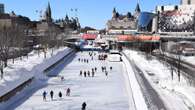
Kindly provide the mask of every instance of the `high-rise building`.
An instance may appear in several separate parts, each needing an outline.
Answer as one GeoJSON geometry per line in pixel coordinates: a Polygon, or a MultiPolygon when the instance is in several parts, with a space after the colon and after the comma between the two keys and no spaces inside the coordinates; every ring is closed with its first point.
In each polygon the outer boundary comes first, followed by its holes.
{"type": "Polygon", "coordinates": [[[181,4],[184,5],[188,5],[195,4],[195,0],[181,0],[181,4]]]}
{"type": "Polygon", "coordinates": [[[0,4],[0,14],[4,13],[4,4],[0,4]]]}

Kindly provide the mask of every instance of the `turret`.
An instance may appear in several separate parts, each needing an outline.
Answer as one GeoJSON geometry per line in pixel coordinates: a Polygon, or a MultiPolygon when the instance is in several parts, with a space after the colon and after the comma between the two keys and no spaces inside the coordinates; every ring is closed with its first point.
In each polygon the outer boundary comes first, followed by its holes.
{"type": "Polygon", "coordinates": [[[116,8],[114,7],[112,14],[112,18],[116,18],[117,16],[116,17],[117,11],[116,13],[116,8]]]}

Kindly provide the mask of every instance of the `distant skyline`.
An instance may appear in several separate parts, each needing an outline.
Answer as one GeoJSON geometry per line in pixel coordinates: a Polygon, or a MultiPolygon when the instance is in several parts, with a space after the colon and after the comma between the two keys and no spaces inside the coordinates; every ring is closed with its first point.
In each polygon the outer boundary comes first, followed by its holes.
{"type": "MultiPolygon", "coordinates": [[[[115,6],[116,8],[119,13],[126,14],[128,11],[133,13],[135,9],[137,2],[137,0],[16,0],[0,0],[0,3],[3,3],[5,6],[5,12],[8,13],[12,11],[13,11],[17,14],[29,17],[32,20],[39,20],[39,13],[37,13],[37,9],[38,11],[43,10],[45,10],[48,4],[49,1],[51,6],[52,11],[52,15],[53,19],[64,18],[68,13],[69,17],[73,17],[78,16],[82,27],[86,26],[90,26],[98,29],[102,29],[106,27],[106,21],[112,18],[112,11],[115,6]],[[71,9],[75,10],[75,9],[79,10],[77,12],[75,11],[71,11],[71,9]]],[[[154,11],[155,7],[158,5],[172,5],[179,4],[181,0],[139,0],[141,10],[144,11],[150,11],[148,12],[154,11]]]]}

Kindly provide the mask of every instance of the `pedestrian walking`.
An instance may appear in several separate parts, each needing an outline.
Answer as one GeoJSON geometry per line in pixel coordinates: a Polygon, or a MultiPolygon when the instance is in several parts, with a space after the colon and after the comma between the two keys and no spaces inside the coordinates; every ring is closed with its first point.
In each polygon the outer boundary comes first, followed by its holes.
{"type": "Polygon", "coordinates": [[[47,93],[45,90],[42,95],[43,95],[43,101],[46,101],[46,97],[47,93]]]}
{"type": "Polygon", "coordinates": [[[82,109],[80,110],[86,110],[86,106],[87,106],[86,102],[83,102],[82,107],[82,109]]]}
{"type": "Polygon", "coordinates": [[[70,93],[71,91],[69,87],[66,91],[66,96],[70,96],[70,93]]]}
{"type": "Polygon", "coordinates": [[[50,94],[51,100],[53,100],[54,93],[51,89],[50,94]]]}
{"type": "Polygon", "coordinates": [[[62,92],[60,91],[58,95],[60,99],[61,97],[62,99],[62,92]]]}

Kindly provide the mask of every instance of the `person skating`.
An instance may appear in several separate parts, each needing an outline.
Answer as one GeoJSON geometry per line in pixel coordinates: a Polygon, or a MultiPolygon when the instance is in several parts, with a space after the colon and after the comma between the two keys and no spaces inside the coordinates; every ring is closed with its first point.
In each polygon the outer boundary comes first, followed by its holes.
{"type": "Polygon", "coordinates": [[[104,66],[104,71],[107,71],[106,66],[104,66]]]}
{"type": "Polygon", "coordinates": [[[104,72],[104,67],[102,65],[101,69],[102,67],[102,72],[104,72]]]}
{"type": "Polygon", "coordinates": [[[95,72],[97,72],[97,68],[95,66],[95,72]]]}
{"type": "Polygon", "coordinates": [[[69,87],[66,91],[66,96],[70,96],[70,93],[71,91],[69,87]]]}
{"type": "Polygon", "coordinates": [[[108,76],[108,72],[106,71],[105,70],[105,75],[108,76]]]}
{"type": "Polygon", "coordinates": [[[92,72],[92,77],[96,76],[95,75],[95,72],[93,70],[92,72]]]}
{"type": "Polygon", "coordinates": [[[61,81],[64,81],[64,76],[61,76],[61,81]]]}
{"type": "Polygon", "coordinates": [[[87,58],[86,62],[88,63],[89,61],[87,58]]]}
{"type": "Polygon", "coordinates": [[[110,66],[110,70],[112,70],[112,66],[110,66]]]}
{"type": "Polygon", "coordinates": [[[52,89],[50,92],[51,100],[53,100],[54,91],[53,93],[52,89]]]}
{"type": "Polygon", "coordinates": [[[87,75],[88,73],[88,77],[90,77],[90,71],[88,71],[87,75]]]}
{"type": "Polygon", "coordinates": [[[80,58],[78,60],[80,63],[80,58]]]}
{"type": "Polygon", "coordinates": [[[82,69],[80,72],[80,76],[82,76],[82,69]]]}
{"type": "Polygon", "coordinates": [[[84,77],[88,76],[87,75],[86,71],[84,71],[84,77]]]}
{"type": "Polygon", "coordinates": [[[83,102],[82,107],[82,109],[80,110],[86,110],[86,106],[87,106],[86,102],[83,102]]]}
{"type": "Polygon", "coordinates": [[[47,93],[45,90],[42,95],[43,95],[43,100],[46,101],[46,97],[47,93]]]}
{"type": "Polygon", "coordinates": [[[60,91],[58,95],[60,99],[61,97],[62,99],[62,92],[60,91]]]}

